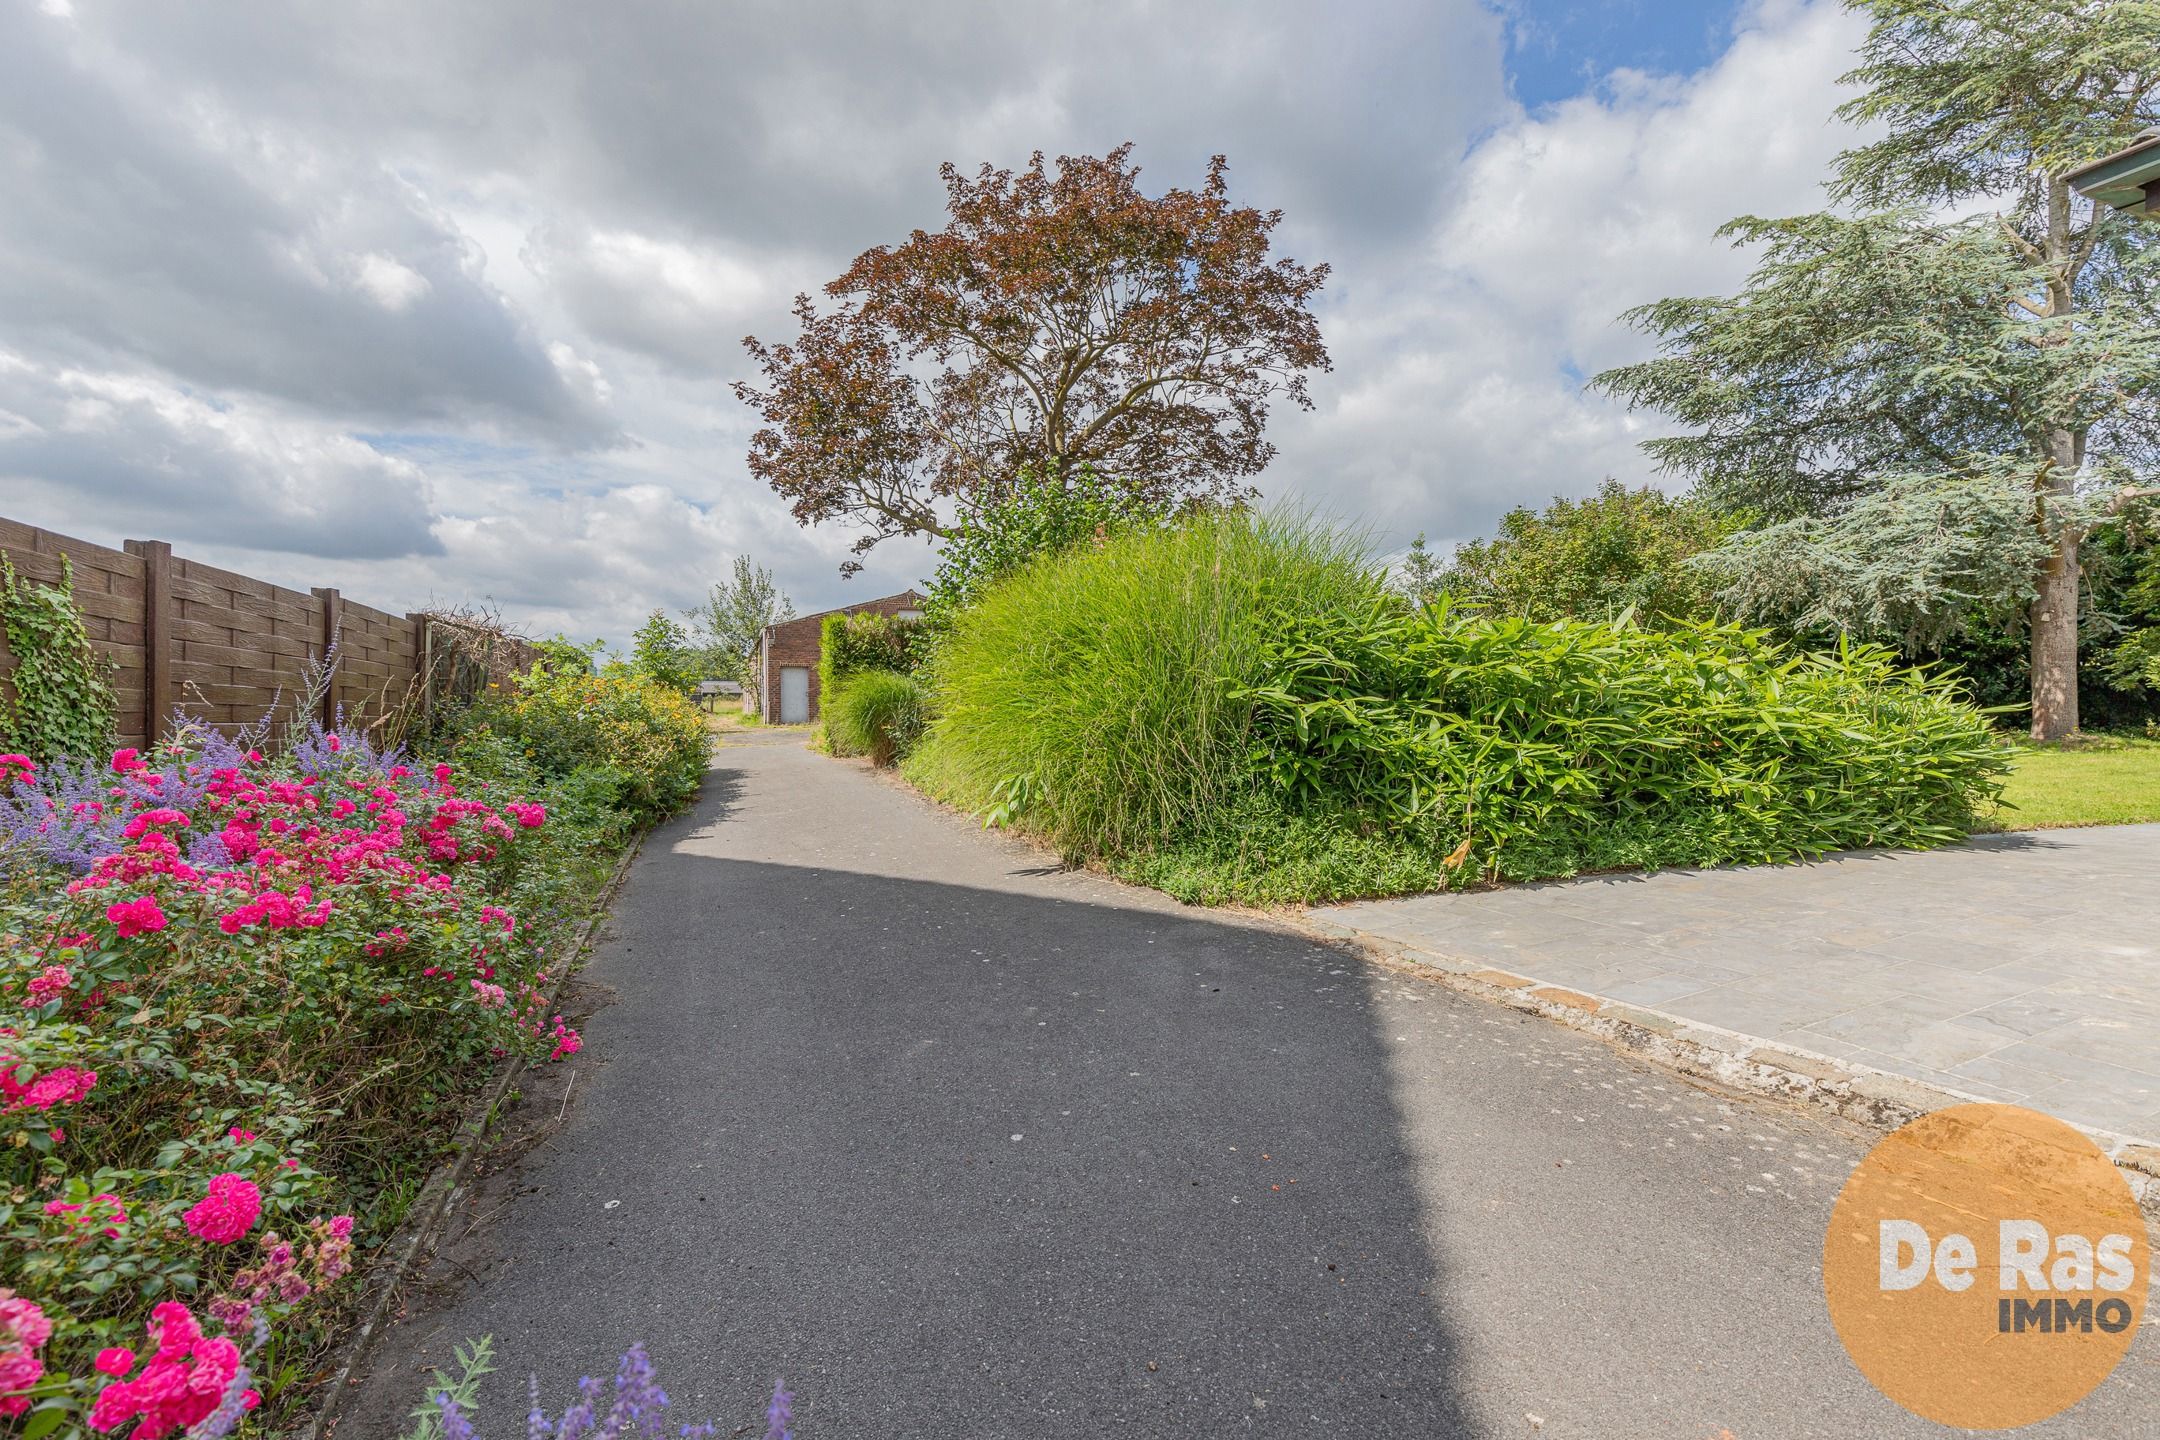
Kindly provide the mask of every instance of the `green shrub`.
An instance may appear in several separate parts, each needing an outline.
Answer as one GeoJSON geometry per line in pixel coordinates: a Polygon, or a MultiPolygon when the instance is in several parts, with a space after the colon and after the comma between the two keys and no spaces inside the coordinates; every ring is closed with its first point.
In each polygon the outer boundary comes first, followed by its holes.
{"type": "Polygon", "coordinates": [[[692,645],[686,629],[660,610],[653,610],[634,635],[632,653],[627,667],[630,673],[675,693],[687,695],[703,676],[704,658],[692,645]]]}
{"type": "Polygon", "coordinates": [[[920,661],[921,623],[873,612],[828,614],[821,623],[820,690],[848,675],[864,670],[883,670],[912,674],[920,661]]]}
{"type": "Polygon", "coordinates": [[[1081,464],[1062,474],[1055,461],[1040,470],[1027,466],[958,520],[951,534],[939,543],[937,572],[927,584],[925,622],[940,630],[995,582],[1031,560],[1133,527],[1161,524],[1169,517],[1168,504],[1081,464]]]}
{"type": "Polygon", "coordinates": [[[1503,516],[1496,537],[1461,545],[1429,590],[1445,592],[1486,613],[1546,620],[1562,618],[1601,619],[1630,608],[1645,625],[1715,616],[1714,581],[1690,559],[1716,546],[1746,523],[1743,515],[1722,513],[1689,496],[1672,497],[1650,487],[1632,491],[1608,478],[1595,495],[1578,501],[1559,496],[1542,513],[1522,506],[1503,516]]]}
{"type": "Polygon", "coordinates": [[[867,755],[878,766],[890,766],[913,750],[925,724],[928,697],[921,683],[910,676],[887,670],[862,670],[840,679],[835,690],[823,696],[823,710],[830,746],[836,753],[867,755]]]}
{"type": "Polygon", "coordinates": [[[514,698],[478,711],[475,717],[546,775],[569,777],[588,771],[601,772],[613,805],[647,823],[683,807],[695,793],[709,759],[710,741],[705,721],[692,702],[666,686],[638,675],[549,673],[538,669],[518,680],[514,698]]]}
{"type": "Polygon", "coordinates": [[[1845,848],[1936,845],[1962,838],[1995,794],[2006,765],[1984,714],[1961,701],[1961,681],[1902,667],[1889,649],[1855,644],[1824,655],[1790,652],[1762,632],[1700,622],[1655,631],[1628,624],[1466,618],[1441,605],[1416,614],[1383,604],[1352,614],[1280,613],[1269,682],[1249,692],[1257,708],[1255,771],[1297,811],[1338,814],[1357,826],[1432,826],[1438,843],[1467,844],[1459,872],[1520,879],[1592,868],[1773,861],[1845,848]]]}
{"type": "Polygon", "coordinates": [[[599,655],[606,649],[605,641],[597,639],[587,642],[574,641],[559,631],[555,636],[530,642],[540,665],[552,672],[583,675],[596,672],[599,655]]]}
{"type": "Polygon", "coordinates": [[[1412,890],[1484,877],[1520,879],[1604,868],[1776,860],[1853,846],[1941,844],[1967,833],[2005,766],[1983,714],[1962,702],[1954,681],[1899,667],[1889,651],[1856,645],[1829,655],[1793,654],[1760,632],[1696,623],[1661,631],[1616,624],[1471,618],[1442,605],[1419,611],[1384,588],[1355,545],[1299,520],[1226,515],[1156,532],[1135,532],[1025,567],[960,616],[932,668],[936,718],[908,773],[935,794],[1035,832],[1061,849],[1191,899],[1309,900],[1412,890]]]}
{"type": "Polygon", "coordinates": [[[871,754],[873,747],[854,738],[859,732],[840,723],[834,711],[850,677],[865,674],[894,674],[912,676],[927,651],[922,623],[872,612],[828,614],[820,624],[819,705],[826,749],[834,755],[871,754]]]}

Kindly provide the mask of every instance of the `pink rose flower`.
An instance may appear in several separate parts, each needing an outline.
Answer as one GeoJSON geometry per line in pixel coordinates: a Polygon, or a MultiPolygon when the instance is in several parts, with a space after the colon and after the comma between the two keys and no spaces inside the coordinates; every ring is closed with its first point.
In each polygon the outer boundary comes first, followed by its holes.
{"type": "Polygon", "coordinates": [[[159,931],[166,927],[168,920],[153,896],[142,896],[131,901],[114,903],[106,910],[106,919],[118,927],[120,938],[129,938],[139,934],[159,931]]]}
{"type": "Polygon", "coordinates": [[[37,1384],[45,1369],[37,1353],[51,1335],[52,1323],[35,1302],[0,1287],[0,1398],[0,1418],[21,1415],[29,1406],[27,1392],[37,1384]]]}
{"type": "Polygon", "coordinates": [[[230,1245],[245,1236],[261,1215],[261,1194],[254,1183],[236,1172],[226,1172],[212,1178],[204,1199],[183,1213],[184,1225],[191,1235],[221,1245],[230,1245]]]}
{"type": "Polygon", "coordinates": [[[0,1113],[22,1110],[48,1110],[60,1105],[78,1103],[86,1097],[97,1082],[97,1073],[70,1066],[60,1066],[44,1072],[27,1082],[18,1081],[17,1072],[21,1063],[0,1054],[0,1113]]]}
{"type": "Polygon", "coordinates": [[[31,1006],[40,1006],[66,993],[72,984],[73,978],[72,972],[64,965],[47,965],[38,976],[29,981],[25,989],[31,1006]]]}
{"type": "MultiPolygon", "coordinates": [[[[231,1340],[204,1336],[197,1321],[185,1306],[167,1301],[154,1307],[147,1329],[156,1349],[134,1380],[117,1379],[98,1394],[88,1417],[91,1430],[111,1432],[130,1420],[137,1421],[129,1440],[162,1440],[201,1422],[219,1407],[240,1370],[241,1352],[231,1340]]],[[[242,1410],[253,1410],[261,1401],[254,1390],[242,1391],[242,1410]]]]}
{"type": "Polygon", "coordinates": [[[147,830],[160,826],[175,826],[184,827],[190,824],[188,817],[181,811],[167,807],[159,807],[139,812],[129,820],[123,830],[123,837],[132,840],[141,838],[147,830]]]}

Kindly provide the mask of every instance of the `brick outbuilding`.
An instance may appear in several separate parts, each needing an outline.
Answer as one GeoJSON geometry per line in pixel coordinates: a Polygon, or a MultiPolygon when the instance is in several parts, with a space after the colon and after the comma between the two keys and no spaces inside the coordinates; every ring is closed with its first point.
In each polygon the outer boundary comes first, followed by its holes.
{"type": "Polygon", "coordinates": [[[766,627],[761,636],[757,659],[759,715],[768,723],[807,723],[818,718],[822,621],[830,614],[876,613],[907,619],[919,619],[925,596],[911,589],[901,593],[799,617],[766,627]]]}

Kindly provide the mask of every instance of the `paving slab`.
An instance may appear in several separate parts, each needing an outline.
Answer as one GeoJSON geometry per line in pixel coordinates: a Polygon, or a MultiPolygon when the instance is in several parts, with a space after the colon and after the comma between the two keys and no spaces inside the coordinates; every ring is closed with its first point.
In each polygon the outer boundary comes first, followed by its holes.
{"type": "Polygon", "coordinates": [[[1853,852],[1802,864],[1631,874],[1315,908],[1313,918],[1368,937],[1490,968],[1988,1098],[2030,1105],[2080,1125],[2146,1139],[2160,1133],[2160,824],[1993,835],[1934,852],[1853,852]]]}

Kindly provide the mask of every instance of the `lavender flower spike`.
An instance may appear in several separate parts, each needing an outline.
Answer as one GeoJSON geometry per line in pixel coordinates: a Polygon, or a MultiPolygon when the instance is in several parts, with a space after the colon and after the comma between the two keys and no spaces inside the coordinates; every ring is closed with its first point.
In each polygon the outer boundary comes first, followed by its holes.
{"type": "Polygon", "coordinates": [[[767,1411],[767,1440],[792,1440],[792,1394],[784,1388],[783,1382],[776,1380],[773,1396],[767,1411]]]}
{"type": "Polygon", "coordinates": [[[441,1423],[444,1440],[475,1440],[475,1430],[470,1420],[454,1399],[447,1392],[436,1396],[441,1415],[441,1423]]]}
{"type": "MultiPolygon", "coordinates": [[[[642,1345],[634,1345],[624,1354],[612,1387],[590,1376],[580,1379],[575,1400],[558,1418],[551,1419],[541,1405],[538,1377],[531,1380],[525,1440],[714,1440],[723,1433],[744,1434],[750,1426],[726,1433],[715,1423],[670,1426],[668,1399],[642,1345]]],[[[477,1440],[474,1424],[446,1391],[432,1398],[441,1415],[441,1440],[477,1440]]],[[[792,1395],[777,1385],[767,1413],[767,1440],[792,1440],[792,1395]]]]}
{"type": "Polygon", "coordinates": [[[236,1367],[215,1409],[186,1431],[186,1440],[223,1440],[237,1428],[246,1410],[246,1399],[252,1380],[248,1366],[242,1364],[236,1367]]]}

